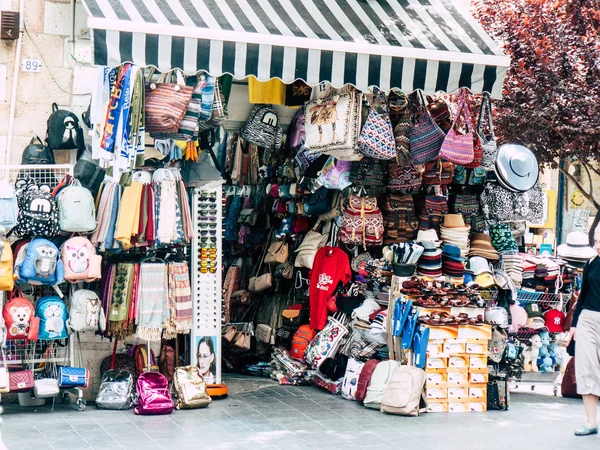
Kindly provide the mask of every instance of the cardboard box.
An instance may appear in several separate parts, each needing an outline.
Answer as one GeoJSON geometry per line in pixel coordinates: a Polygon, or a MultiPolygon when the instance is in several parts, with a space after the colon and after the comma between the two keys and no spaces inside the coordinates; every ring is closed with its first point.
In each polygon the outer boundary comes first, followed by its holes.
{"type": "Polygon", "coordinates": [[[487,411],[487,402],[483,401],[485,402],[469,402],[469,411],[472,412],[483,412],[487,411]]]}
{"type": "Polygon", "coordinates": [[[472,373],[484,374],[488,374],[489,372],[489,368],[487,365],[486,367],[478,368],[469,368],[469,372],[472,373]]]}
{"type": "Polygon", "coordinates": [[[428,369],[444,369],[448,367],[448,358],[446,357],[429,357],[427,358],[426,367],[428,369]]]}
{"type": "Polygon", "coordinates": [[[473,354],[486,355],[487,357],[488,351],[488,340],[482,339],[467,339],[465,352],[468,354],[473,354]]]}
{"type": "Polygon", "coordinates": [[[455,368],[468,368],[470,363],[470,359],[469,355],[461,354],[462,355],[458,355],[450,356],[448,359],[448,367],[455,368]]]}
{"type": "Polygon", "coordinates": [[[444,351],[444,340],[433,340],[431,338],[428,342],[427,351],[428,356],[439,356],[443,355],[444,351]]]}
{"type": "Polygon", "coordinates": [[[469,398],[469,389],[468,384],[463,385],[465,386],[453,387],[448,387],[447,389],[447,393],[448,399],[460,399],[469,398]]]}
{"type": "Polygon", "coordinates": [[[448,399],[448,388],[446,383],[441,383],[436,385],[428,385],[426,388],[426,399],[448,399]]]}
{"type": "MultiPolygon", "coordinates": [[[[447,339],[452,339],[458,337],[458,333],[459,327],[457,326],[429,326],[430,330],[430,340],[447,339]]],[[[423,312],[420,313],[423,314],[423,312]]]]}
{"type": "Polygon", "coordinates": [[[472,383],[487,383],[489,379],[489,375],[486,373],[479,373],[470,371],[468,375],[469,382],[472,383]]]}
{"type": "Polygon", "coordinates": [[[470,384],[469,387],[469,398],[472,399],[484,400],[487,399],[487,384],[470,384]]]}
{"type": "Polygon", "coordinates": [[[443,352],[451,356],[459,354],[464,354],[466,347],[466,340],[462,339],[445,339],[443,347],[443,352]]]}
{"type": "Polygon", "coordinates": [[[468,383],[469,379],[468,368],[460,368],[452,371],[448,371],[447,376],[447,381],[450,385],[455,386],[459,386],[468,383]]]}
{"type": "Polygon", "coordinates": [[[491,325],[487,324],[483,324],[481,325],[459,325],[458,330],[457,337],[463,339],[482,339],[489,340],[491,339],[492,331],[491,325]]]}
{"type": "Polygon", "coordinates": [[[448,412],[454,413],[457,412],[469,412],[469,405],[468,398],[464,398],[466,399],[453,399],[448,401],[448,412]]]}
{"type": "Polygon", "coordinates": [[[483,368],[487,368],[487,356],[476,355],[472,355],[469,359],[469,367],[472,368],[479,369],[483,368]]]}
{"type": "Polygon", "coordinates": [[[448,401],[444,399],[434,399],[436,400],[432,400],[428,401],[427,411],[430,412],[434,413],[441,412],[447,413],[448,411],[448,401]]]}
{"type": "Polygon", "coordinates": [[[447,383],[447,369],[443,368],[444,369],[426,369],[426,381],[429,386],[430,382],[432,384],[447,383]]]}

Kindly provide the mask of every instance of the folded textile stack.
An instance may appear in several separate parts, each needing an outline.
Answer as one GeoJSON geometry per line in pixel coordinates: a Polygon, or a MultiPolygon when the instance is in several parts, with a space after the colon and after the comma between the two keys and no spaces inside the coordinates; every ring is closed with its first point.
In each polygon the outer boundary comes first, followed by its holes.
{"type": "MultiPolygon", "coordinates": [[[[508,274],[517,288],[520,289],[522,285],[523,280],[526,276],[525,268],[523,258],[519,253],[515,252],[510,252],[504,253],[501,256],[505,272],[508,274]]],[[[527,272],[527,277],[532,276],[532,272],[527,272]]]]}
{"type": "Polygon", "coordinates": [[[441,238],[444,243],[451,244],[457,246],[460,250],[462,258],[468,256],[469,252],[469,238],[470,226],[466,226],[462,214],[446,214],[443,225],[440,228],[441,238]]]}
{"type": "Polygon", "coordinates": [[[524,272],[523,279],[523,287],[534,289],[537,291],[544,291],[548,289],[552,290],[562,285],[561,266],[555,259],[546,257],[525,256],[522,264],[524,272]]]}

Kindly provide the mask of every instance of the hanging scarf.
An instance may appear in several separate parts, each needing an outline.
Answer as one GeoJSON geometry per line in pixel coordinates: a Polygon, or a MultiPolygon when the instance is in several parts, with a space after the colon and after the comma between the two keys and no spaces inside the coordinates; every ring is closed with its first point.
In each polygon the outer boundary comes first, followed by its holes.
{"type": "Polygon", "coordinates": [[[123,92],[121,96],[122,102],[121,111],[118,119],[117,130],[114,140],[114,153],[116,157],[115,167],[121,172],[129,171],[131,169],[130,164],[131,159],[129,153],[131,148],[129,143],[130,127],[130,116],[132,92],[132,78],[133,66],[129,65],[125,65],[121,88],[123,92]]]}
{"type": "Polygon", "coordinates": [[[123,339],[128,336],[128,322],[129,308],[133,289],[134,267],[132,263],[118,263],[116,269],[112,290],[111,302],[109,316],[109,320],[110,334],[118,338],[123,339]]]}
{"type": "Polygon", "coordinates": [[[139,225],[139,211],[142,194],[143,184],[139,182],[132,182],[131,185],[126,187],[122,196],[119,215],[115,235],[115,239],[121,242],[124,249],[128,249],[131,245],[131,237],[137,234],[137,230],[139,225]]]}
{"type": "Polygon", "coordinates": [[[117,68],[97,67],[96,83],[92,97],[90,109],[90,119],[93,131],[92,136],[92,157],[101,161],[101,166],[105,167],[104,161],[111,158],[111,155],[103,150],[101,143],[104,136],[104,128],[107,120],[108,110],[112,89],[117,80],[117,68]]]}
{"type": "Polygon", "coordinates": [[[107,250],[116,250],[120,249],[120,245],[118,241],[114,238],[115,234],[116,226],[120,209],[120,204],[123,191],[123,187],[117,183],[113,191],[112,200],[112,206],[111,210],[109,226],[105,237],[103,241],[104,243],[104,248],[107,250]]]}
{"type": "Polygon", "coordinates": [[[192,301],[189,268],[187,262],[174,262],[168,264],[169,286],[169,316],[168,325],[165,329],[165,333],[164,337],[167,339],[175,337],[178,334],[186,334],[191,331],[192,323],[192,301]]]}
{"type": "MultiPolygon", "coordinates": [[[[104,311],[110,311],[112,303],[112,295],[116,270],[116,265],[110,264],[104,267],[103,276],[101,280],[102,306],[104,311]]],[[[110,337],[110,323],[105,329],[104,336],[110,337]]]]}
{"type": "Polygon", "coordinates": [[[114,148],[117,137],[119,122],[124,105],[126,97],[129,97],[129,92],[125,93],[123,86],[123,81],[125,76],[129,77],[131,64],[126,64],[121,67],[115,84],[111,91],[107,116],[100,144],[101,149],[109,153],[114,153],[114,148]]]}
{"type": "Polygon", "coordinates": [[[167,265],[163,263],[142,263],[140,269],[140,286],[137,309],[136,319],[137,327],[136,336],[142,339],[154,341],[160,341],[164,321],[166,317],[166,301],[168,293],[167,265]]]}
{"type": "Polygon", "coordinates": [[[131,166],[133,168],[144,165],[144,139],[145,133],[144,122],[145,118],[144,114],[145,94],[145,82],[143,69],[136,68],[132,76],[132,92],[130,116],[130,134],[129,138],[130,150],[130,156],[133,158],[131,166]]]}

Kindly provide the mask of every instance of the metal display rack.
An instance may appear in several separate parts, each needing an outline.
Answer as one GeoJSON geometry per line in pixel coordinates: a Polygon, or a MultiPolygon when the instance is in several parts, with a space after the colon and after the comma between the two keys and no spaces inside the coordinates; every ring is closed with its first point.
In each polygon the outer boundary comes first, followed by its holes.
{"type": "MultiPolygon", "coordinates": [[[[190,337],[191,341],[190,363],[198,366],[198,349],[201,339],[211,340],[214,351],[213,363],[210,370],[215,382],[208,384],[208,392],[211,397],[215,397],[227,395],[227,387],[222,383],[221,358],[222,353],[221,342],[222,308],[222,197],[222,185],[195,188],[192,192],[191,208],[194,225],[194,238],[191,245],[191,280],[193,304],[193,324],[190,337]],[[208,249],[207,243],[213,235],[216,239],[216,253],[214,259],[202,258],[202,249],[208,249]],[[215,213],[206,213],[207,209],[215,213]]],[[[206,354],[201,358],[208,358],[206,354]]]]}

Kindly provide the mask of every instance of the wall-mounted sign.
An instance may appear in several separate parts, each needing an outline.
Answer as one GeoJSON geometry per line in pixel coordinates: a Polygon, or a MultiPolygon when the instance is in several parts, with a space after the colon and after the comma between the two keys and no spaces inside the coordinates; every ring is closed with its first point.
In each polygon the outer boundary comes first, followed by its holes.
{"type": "Polygon", "coordinates": [[[23,59],[22,62],[22,71],[25,72],[41,72],[42,63],[40,60],[30,59],[23,59]]]}

